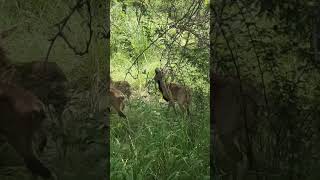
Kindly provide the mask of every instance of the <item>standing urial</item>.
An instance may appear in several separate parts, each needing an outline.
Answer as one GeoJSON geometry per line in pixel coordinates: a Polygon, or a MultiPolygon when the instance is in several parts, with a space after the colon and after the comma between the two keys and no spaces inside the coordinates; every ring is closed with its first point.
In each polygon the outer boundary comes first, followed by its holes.
{"type": "Polygon", "coordinates": [[[176,113],[175,104],[177,102],[182,112],[187,112],[188,115],[190,115],[191,95],[190,89],[188,87],[175,83],[166,83],[164,80],[164,73],[158,68],[155,69],[155,74],[154,79],[155,81],[158,85],[159,90],[163,96],[163,99],[169,103],[169,107],[173,107],[173,108],[176,113]]]}

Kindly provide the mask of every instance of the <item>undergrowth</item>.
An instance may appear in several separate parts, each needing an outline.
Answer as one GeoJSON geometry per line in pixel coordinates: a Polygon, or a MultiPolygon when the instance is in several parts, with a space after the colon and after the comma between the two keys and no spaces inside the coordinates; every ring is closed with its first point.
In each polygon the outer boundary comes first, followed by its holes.
{"type": "Polygon", "coordinates": [[[176,115],[172,109],[168,109],[166,104],[153,101],[147,102],[139,99],[131,100],[129,107],[126,110],[128,119],[124,120],[113,116],[111,124],[111,179],[116,180],[124,179],[129,180],[160,179],[158,180],[171,179],[202,180],[209,179],[209,115],[208,106],[204,109],[193,109],[192,114],[190,118],[185,118],[180,112],[176,115]]]}

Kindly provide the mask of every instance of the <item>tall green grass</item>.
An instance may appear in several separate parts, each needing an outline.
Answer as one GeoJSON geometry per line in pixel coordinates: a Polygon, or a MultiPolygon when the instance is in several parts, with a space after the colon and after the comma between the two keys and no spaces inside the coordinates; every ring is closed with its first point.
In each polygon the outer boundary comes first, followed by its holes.
{"type": "Polygon", "coordinates": [[[126,120],[120,119],[116,116],[112,116],[111,123],[111,180],[146,180],[150,179],[165,180],[185,180],[202,180],[209,179],[209,115],[208,106],[204,109],[199,109],[193,107],[191,118],[185,118],[180,112],[176,115],[172,109],[168,109],[167,105],[153,100],[148,102],[140,99],[133,99],[126,111],[128,119],[126,120]]]}

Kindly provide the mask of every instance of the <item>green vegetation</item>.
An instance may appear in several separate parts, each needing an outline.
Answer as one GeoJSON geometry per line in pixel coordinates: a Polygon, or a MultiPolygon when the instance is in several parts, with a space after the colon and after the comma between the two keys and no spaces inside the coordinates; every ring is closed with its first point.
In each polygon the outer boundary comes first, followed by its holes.
{"type": "MultiPolygon", "coordinates": [[[[106,170],[106,140],[104,131],[100,127],[104,120],[96,118],[97,105],[96,100],[100,96],[96,91],[99,77],[102,77],[105,70],[104,56],[105,50],[104,43],[97,34],[99,25],[104,17],[100,13],[98,7],[102,1],[91,1],[91,8],[94,15],[92,27],[94,32],[90,46],[89,53],[82,56],[77,56],[66,44],[61,38],[57,39],[53,47],[48,60],[56,62],[66,74],[71,86],[70,93],[72,97],[71,101],[67,106],[63,116],[64,128],[59,127],[55,117],[46,119],[45,126],[49,136],[49,141],[44,153],[40,155],[40,159],[57,175],[59,179],[81,179],[85,180],[90,179],[104,179],[107,177],[106,170]],[[97,74],[97,69],[100,69],[100,75],[97,74]]],[[[38,0],[36,1],[0,1],[0,31],[5,30],[17,25],[17,30],[10,35],[6,40],[0,43],[8,53],[8,57],[13,63],[17,62],[44,61],[49,47],[49,40],[59,31],[54,25],[62,20],[70,11],[69,7],[73,7],[77,1],[71,0],[67,1],[63,0],[48,1],[44,0],[38,0]]],[[[18,180],[31,178],[30,172],[26,170],[20,157],[18,157],[11,147],[6,144],[0,145],[0,180],[18,180]]],[[[77,12],[73,14],[68,22],[64,32],[72,45],[76,46],[76,50],[83,51],[85,48],[85,43],[88,39],[89,30],[86,24],[89,21],[85,5],[79,11],[81,15],[77,12]]]]}
{"type": "MultiPolygon", "coordinates": [[[[319,61],[320,24],[319,3],[311,0],[293,1],[289,0],[211,1],[212,14],[210,16],[209,0],[111,0],[111,51],[106,51],[106,41],[101,34],[106,17],[105,1],[99,0],[36,0],[32,1],[12,0],[1,0],[0,5],[0,31],[4,30],[16,25],[18,29],[0,45],[7,50],[9,59],[13,62],[27,62],[45,59],[50,44],[50,40],[59,31],[56,25],[71,13],[76,2],[90,2],[92,23],[88,28],[89,17],[86,3],[72,14],[63,30],[67,42],[58,36],[47,60],[57,62],[68,77],[71,99],[63,115],[64,127],[59,127],[55,116],[46,120],[45,127],[49,135],[49,144],[40,158],[62,179],[102,179],[106,177],[106,149],[107,141],[103,124],[105,108],[98,103],[106,96],[105,89],[108,66],[105,60],[109,53],[111,57],[111,77],[115,80],[127,80],[131,85],[134,94],[131,99],[126,101],[125,113],[129,119],[124,120],[111,112],[110,130],[111,178],[116,180],[129,179],[209,179],[209,53],[209,41],[212,45],[211,53],[212,68],[216,73],[239,76],[245,80],[251,79],[272,106],[262,110],[258,133],[251,137],[253,148],[264,155],[262,173],[272,179],[319,179],[320,156],[319,131],[320,102],[319,61]],[[178,115],[170,110],[157,89],[154,88],[153,76],[156,67],[167,69],[166,81],[187,85],[192,91],[191,117],[184,118],[178,109],[178,115]],[[93,35],[89,45],[89,52],[82,55],[76,55],[78,51],[84,52],[91,31],[93,35]],[[212,30],[209,39],[209,22],[212,22],[212,30]],[[68,42],[77,50],[72,50],[68,42]]],[[[1,144],[0,149],[0,179],[26,179],[30,174],[10,146],[1,144]]]]}
{"type": "MultiPolygon", "coordinates": [[[[125,113],[129,119],[125,120],[115,115],[111,117],[111,179],[118,180],[133,180],[156,179],[162,180],[185,179],[200,180],[209,179],[209,144],[210,140],[209,121],[209,99],[208,95],[209,87],[208,78],[209,50],[203,41],[208,41],[208,21],[193,32],[183,29],[190,23],[195,23],[189,20],[193,12],[195,15],[194,19],[204,20],[210,18],[205,15],[208,11],[203,3],[193,4],[189,1],[149,1],[118,1],[114,0],[111,4],[111,75],[113,80],[127,80],[133,88],[133,98],[129,100],[125,113]],[[168,110],[167,103],[163,100],[158,89],[155,89],[153,79],[156,66],[168,69],[167,77],[169,81],[184,84],[192,89],[192,97],[191,118],[184,118],[179,108],[177,116],[172,109],[168,110]],[[186,7],[194,8],[193,11],[187,11],[186,7]],[[171,14],[174,8],[176,14],[171,14]],[[195,36],[198,35],[204,39],[200,39],[195,36]]],[[[189,27],[197,27],[195,24],[189,27]]]]}
{"type": "MultiPolygon", "coordinates": [[[[132,86],[134,95],[126,104],[125,112],[127,120],[120,119],[117,115],[111,113],[111,135],[110,139],[111,153],[111,179],[209,179],[209,103],[208,92],[209,88],[208,79],[209,58],[208,43],[208,11],[203,3],[192,3],[188,1],[111,1],[111,75],[114,80],[121,80],[126,79],[132,86]],[[156,67],[167,67],[170,80],[190,87],[192,91],[192,97],[191,118],[184,118],[178,109],[177,116],[172,110],[168,110],[167,105],[154,87],[152,79],[156,67]],[[192,16],[197,22],[189,21],[192,16]],[[194,31],[186,29],[194,26],[194,31]]],[[[53,170],[60,179],[102,179],[106,177],[106,138],[104,129],[102,112],[106,111],[104,107],[99,107],[99,101],[106,95],[104,91],[107,65],[105,61],[106,52],[105,40],[100,36],[103,31],[101,27],[105,22],[105,17],[104,1],[81,1],[90,3],[91,7],[92,23],[91,29],[93,34],[88,53],[80,56],[75,53],[61,37],[57,38],[47,60],[57,62],[66,74],[69,81],[70,93],[72,97],[63,115],[64,127],[59,127],[55,116],[46,119],[45,128],[49,135],[49,143],[44,153],[40,155],[41,160],[53,170]]],[[[45,59],[50,44],[49,40],[58,32],[57,23],[62,21],[71,12],[73,6],[79,1],[73,0],[64,1],[60,0],[52,1],[39,0],[31,2],[17,1],[0,1],[0,30],[4,30],[16,25],[18,29],[1,44],[7,51],[9,59],[13,62],[27,62],[45,59]]],[[[87,8],[85,4],[72,14],[63,31],[71,45],[75,47],[76,51],[84,51],[89,37],[90,30],[87,26],[89,19],[87,8]]],[[[0,160],[1,164],[0,173],[0,179],[25,179],[31,176],[10,146],[2,144],[0,160]]]]}
{"type": "Polygon", "coordinates": [[[112,155],[111,162],[111,179],[169,179],[209,179],[209,152],[208,148],[209,140],[209,120],[208,122],[209,112],[207,109],[201,110],[192,116],[193,123],[181,116],[175,115],[173,111],[168,113],[167,106],[162,105],[155,101],[148,102],[141,100],[132,100],[127,110],[128,120],[119,119],[113,117],[111,124],[112,128],[111,133],[111,151],[112,155]]]}
{"type": "Polygon", "coordinates": [[[211,5],[212,9],[212,24],[213,30],[211,36],[213,48],[211,52],[215,71],[221,74],[232,74],[245,80],[250,79],[257,85],[258,89],[267,101],[269,108],[262,108],[255,132],[249,133],[252,150],[259,153],[260,167],[254,166],[249,171],[262,175],[256,179],[319,179],[320,175],[316,171],[319,167],[320,162],[319,155],[319,111],[319,41],[320,23],[319,9],[320,5],[318,1],[301,0],[297,1],[284,0],[278,1],[271,0],[231,1],[226,0],[219,1],[213,0],[211,5]]]}

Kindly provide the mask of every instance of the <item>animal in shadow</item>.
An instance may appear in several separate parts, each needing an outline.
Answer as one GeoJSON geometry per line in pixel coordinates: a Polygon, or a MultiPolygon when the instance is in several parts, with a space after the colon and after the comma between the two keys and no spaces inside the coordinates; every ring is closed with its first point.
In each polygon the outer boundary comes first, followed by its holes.
{"type": "Polygon", "coordinates": [[[45,178],[53,178],[51,171],[39,160],[34,151],[33,146],[33,139],[35,134],[41,127],[41,125],[46,116],[43,108],[43,104],[40,99],[36,97],[33,93],[17,85],[0,82],[0,112],[1,116],[0,121],[0,135],[4,136],[7,141],[23,159],[27,168],[30,170],[35,177],[39,176],[45,178]]]}
{"type": "MultiPolygon", "coordinates": [[[[48,107],[53,106],[55,111],[57,115],[58,122],[60,127],[63,127],[62,114],[70,98],[67,94],[67,79],[64,73],[60,67],[55,62],[35,61],[24,63],[12,63],[3,47],[2,43],[11,33],[15,31],[16,27],[7,30],[0,33],[0,78],[2,82],[5,82],[17,84],[23,88],[30,91],[34,94],[48,107]]],[[[41,149],[43,150],[47,142],[45,133],[42,133],[42,138],[43,140],[41,149]]]]}

